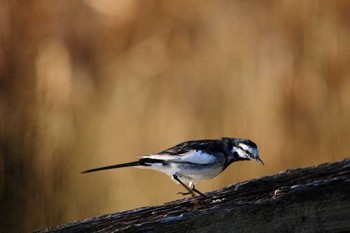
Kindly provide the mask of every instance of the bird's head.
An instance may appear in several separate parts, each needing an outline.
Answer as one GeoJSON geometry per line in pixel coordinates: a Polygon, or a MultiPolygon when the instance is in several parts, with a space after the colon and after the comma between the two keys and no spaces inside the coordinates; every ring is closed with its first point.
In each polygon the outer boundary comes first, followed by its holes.
{"type": "Polygon", "coordinates": [[[253,142],[247,139],[237,138],[223,138],[223,139],[227,144],[231,154],[233,155],[232,159],[233,161],[231,162],[242,160],[254,160],[264,165],[263,161],[260,159],[259,155],[259,151],[257,145],[253,142]]]}

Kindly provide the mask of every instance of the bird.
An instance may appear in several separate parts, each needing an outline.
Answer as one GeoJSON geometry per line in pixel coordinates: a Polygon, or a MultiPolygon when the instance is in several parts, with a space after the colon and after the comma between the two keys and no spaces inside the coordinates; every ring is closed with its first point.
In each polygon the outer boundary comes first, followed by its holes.
{"type": "Polygon", "coordinates": [[[251,160],[256,161],[264,165],[264,162],[260,159],[257,145],[252,140],[241,138],[235,138],[223,137],[220,139],[210,139],[186,141],[169,148],[158,153],[141,156],[139,160],[131,162],[95,168],[80,172],[83,174],[105,170],[127,167],[147,168],[159,171],[170,175],[174,180],[185,188],[187,192],[180,192],[177,194],[190,195],[196,200],[196,194],[206,196],[201,192],[195,188],[195,184],[200,181],[214,178],[226,169],[232,162],[251,160]]]}

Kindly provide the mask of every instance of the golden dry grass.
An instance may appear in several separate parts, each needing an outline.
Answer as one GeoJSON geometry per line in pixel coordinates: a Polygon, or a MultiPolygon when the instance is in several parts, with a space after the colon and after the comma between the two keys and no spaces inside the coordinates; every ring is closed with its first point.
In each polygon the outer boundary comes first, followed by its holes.
{"type": "Polygon", "coordinates": [[[180,142],[192,139],[215,138],[223,136],[249,138],[257,143],[266,166],[251,162],[233,164],[228,170],[213,180],[199,183],[198,188],[203,191],[210,191],[229,184],[274,173],[284,169],[305,166],[342,159],[349,156],[350,116],[350,29],[350,1],[178,1],[83,0],[77,1],[60,1],[54,4],[50,1],[1,1],[0,6],[0,29],[1,35],[0,56],[0,153],[1,230],[25,232],[88,217],[142,206],[160,204],[180,197],[175,194],[182,189],[165,175],[148,170],[128,169],[81,175],[80,171],[89,168],[134,160],[139,155],[157,152],[180,142]]]}

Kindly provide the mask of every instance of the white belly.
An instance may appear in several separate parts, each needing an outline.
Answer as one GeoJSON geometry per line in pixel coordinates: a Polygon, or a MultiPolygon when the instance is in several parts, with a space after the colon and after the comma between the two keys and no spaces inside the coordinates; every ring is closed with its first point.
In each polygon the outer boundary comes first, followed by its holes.
{"type": "Polygon", "coordinates": [[[152,166],[146,167],[143,168],[148,168],[163,172],[171,176],[176,175],[183,181],[186,182],[196,182],[202,180],[214,178],[216,176],[221,173],[222,169],[222,165],[218,164],[194,165],[196,166],[190,165],[186,166],[186,165],[176,163],[171,163],[169,166],[165,166],[161,164],[152,164],[152,166]]]}
{"type": "Polygon", "coordinates": [[[171,176],[175,175],[180,179],[185,182],[190,182],[194,183],[201,180],[206,179],[210,179],[218,175],[222,171],[225,161],[225,156],[222,154],[218,154],[214,155],[203,152],[203,151],[192,150],[183,154],[177,155],[169,155],[159,154],[143,156],[143,158],[155,159],[155,163],[151,162],[147,166],[143,166],[143,168],[147,168],[157,170],[165,173],[171,176]]]}

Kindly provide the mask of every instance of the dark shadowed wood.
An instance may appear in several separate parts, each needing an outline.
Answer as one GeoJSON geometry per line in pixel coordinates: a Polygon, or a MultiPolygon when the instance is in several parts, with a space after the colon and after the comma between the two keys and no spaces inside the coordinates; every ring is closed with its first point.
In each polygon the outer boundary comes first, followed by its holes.
{"type": "Polygon", "coordinates": [[[318,166],[284,171],[278,174],[236,184],[214,192],[206,193],[206,198],[200,197],[198,207],[194,208],[192,202],[187,198],[167,203],[161,206],[146,207],[113,214],[105,215],[38,231],[39,232],[148,232],[350,232],[350,159],[335,163],[323,164],[318,166]]]}

